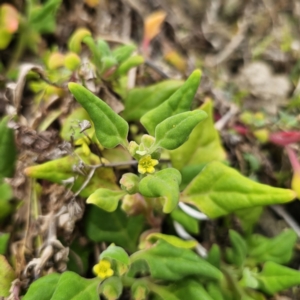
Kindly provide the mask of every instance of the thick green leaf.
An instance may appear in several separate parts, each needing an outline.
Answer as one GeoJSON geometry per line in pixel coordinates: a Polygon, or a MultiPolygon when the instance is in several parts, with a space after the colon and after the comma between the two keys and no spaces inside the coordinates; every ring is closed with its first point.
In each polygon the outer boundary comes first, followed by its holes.
{"type": "Polygon", "coordinates": [[[271,261],[281,264],[286,264],[291,260],[293,253],[295,242],[296,244],[297,237],[296,233],[291,229],[287,229],[289,230],[284,231],[277,236],[271,239],[257,234],[251,235],[248,241],[249,249],[249,256],[257,262],[260,263],[271,261]]]}
{"type": "Polygon", "coordinates": [[[251,234],[253,230],[253,228],[257,223],[262,213],[263,209],[263,207],[257,206],[258,207],[254,207],[246,209],[235,211],[235,215],[238,216],[239,219],[241,223],[241,225],[243,229],[246,234],[251,234]]]}
{"type": "Polygon", "coordinates": [[[199,225],[198,220],[190,216],[184,212],[180,209],[179,208],[175,208],[171,213],[171,218],[175,221],[182,225],[188,232],[194,234],[198,234],[199,232],[199,225]]]}
{"type": "Polygon", "coordinates": [[[282,266],[273,262],[266,262],[264,266],[263,271],[256,276],[259,282],[259,289],[266,293],[273,295],[274,294],[300,284],[300,272],[287,267],[282,266]]]}
{"type": "Polygon", "coordinates": [[[116,246],[112,244],[105,250],[100,254],[100,259],[109,258],[121,263],[127,266],[129,266],[130,262],[128,254],[127,254],[123,248],[116,246]]]}
{"type": "Polygon", "coordinates": [[[16,157],[17,153],[14,138],[14,133],[13,129],[7,127],[9,119],[8,115],[2,119],[0,123],[0,174],[0,178],[5,177],[9,177],[13,176],[16,157]]]}
{"type": "Polygon", "coordinates": [[[181,300],[181,299],[174,295],[173,291],[169,291],[168,287],[162,285],[158,285],[151,282],[147,282],[146,285],[150,290],[152,292],[155,294],[151,299],[153,298],[153,300],[166,300],[164,299],[171,300],[181,300]]]}
{"type": "Polygon", "coordinates": [[[158,148],[164,148],[168,150],[173,150],[179,147],[188,140],[190,134],[197,124],[206,118],[207,114],[201,110],[196,110],[196,111],[180,113],[168,118],[162,122],[157,125],[155,129],[155,142],[151,150],[154,151],[158,148]]]}
{"type": "Polygon", "coordinates": [[[188,276],[199,276],[210,279],[216,280],[220,280],[223,276],[221,272],[198,255],[189,249],[179,248],[172,245],[163,240],[160,239],[155,245],[150,248],[136,252],[131,257],[132,263],[139,260],[145,260],[150,268],[151,275],[154,279],[169,280],[175,281],[176,280],[180,280],[188,276]]]}
{"type": "Polygon", "coordinates": [[[203,170],[186,188],[182,194],[181,200],[196,206],[200,210],[211,218],[215,218],[220,216],[225,215],[240,209],[289,202],[295,198],[295,192],[291,190],[278,188],[273,187],[255,182],[243,176],[236,170],[216,161],[208,164],[203,170]]]}
{"type": "Polygon", "coordinates": [[[101,294],[106,298],[104,299],[112,300],[119,299],[120,295],[121,296],[123,289],[121,278],[114,276],[107,279],[103,282],[101,284],[99,288],[99,294],[101,294]]]}
{"type": "Polygon", "coordinates": [[[2,183],[0,179],[0,220],[4,219],[7,216],[11,213],[13,209],[13,205],[10,202],[13,196],[13,192],[11,186],[7,183],[3,182],[2,183]]]}
{"type": "Polygon", "coordinates": [[[167,168],[169,169],[164,169],[158,172],[154,173],[154,175],[149,175],[145,177],[140,181],[139,186],[139,190],[142,195],[148,197],[163,197],[163,213],[169,213],[175,209],[178,203],[179,197],[179,185],[181,181],[181,177],[180,172],[173,168],[167,168]]]}
{"type": "Polygon", "coordinates": [[[175,247],[188,249],[192,249],[196,247],[198,243],[194,240],[183,240],[179,238],[176,236],[159,233],[153,233],[147,236],[147,240],[151,242],[152,243],[154,243],[159,240],[163,240],[175,247]]]}
{"type": "Polygon", "coordinates": [[[97,49],[99,53],[101,56],[102,57],[107,57],[112,56],[112,53],[110,48],[108,44],[105,40],[101,39],[97,39],[96,45],[97,43],[97,49]]]}
{"type": "Polygon", "coordinates": [[[85,299],[94,300],[99,300],[98,287],[100,282],[99,278],[90,279],[86,279],[81,277],[75,273],[69,271],[64,273],[60,277],[55,290],[50,300],[59,300],[63,299],[74,300],[87,300],[85,299]]]}
{"type": "Polygon", "coordinates": [[[185,279],[187,280],[183,280],[178,283],[171,285],[169,289],[170,290],[180,299],[198,300],[217,300],[214,298],[212,298],[209,294],[204,288],[201,283],[193,279],[185,279]]]}
{"type": "Polygon", "coordinates": [[[135,88],[129,91],[128,95],[125,99],[125,109],[122,113],[122,116],[128,121],[140,120],[140,119],[145,113],[159,105],[168,99],[170,95],[174,93],[184,82],[177,80],[166,80],[159,83],[145,87],[139,88],[135,88]]]}
{"type": "Polygon", "coordinates": [[[247,253],[247,245],[245,241],[236,231],[232,230],[229,231],[229,236],[231,243],[232,248],[228,249],[226,253],[228,261],[238,266],[242,266],[245,260],[247,253]]]}
{"type": "Polygon", "coordinates": [[[0,28],[0,50],[3,50],[7,48],[11,41],[13,37],[13,34],[9,32],[4,28],[0,28]]]}
{"type": "Polygon", "coordinates": [[[5,254],[7,250],[8,242],[9,242],[10,234],[8,233],[2,233],[4,234],[0,234],[0,255],[5,255],[5,254]]]}
{"type": "Polygon", "coordinates": [[[11,286],[12,281],[16,279],[16,276],[14,271],[7,261],[5,257],[6,256],[0,255],[0,297],[6,297],[10,295],[9,291],[11,286]]]}
{"type": "Polygon", "coordinates": [[[56,273],[52,273],[52,274],[47,275],[33,282],[30,286],[26,294],[22,299],[25,300],[37,300],[35,299],[44,300],[48,300],[52,299],[53,294],[59,281],[61,274],[56,273]]]}
{"type": "Polygon", "coordinates": [[[107,56],[103,57],[102,56],[101,63],[101,75],[105,78],[109,77],[111,73],[112,72],[114,71],[117,65],[117,60],[112,56],[107,56]]]}
{"type": "Polygon", "coordinates": [[[217,244],[213,244],[211,248],[208,253],[208,255],[206,259],[208,262],[217,268],[220,269],[221,261],[221,253],[220,248],[217,244]]]}
{"type": "Polygon", "coordinates": [[[209,294],[212,298],[214,300],[224,300],[223,294],[221,290],[220,286],[213,282],[209,282],[211,283],[208,283],[206,288],[209,294]]]}
{"type": "Polygon", "coordinates": [[[221,144],[219,135],[217,131],[214,127],[213,112],[213,107],[211,101],[207,101],[199,108],[206,112],[208,116],[205,120],[196,126],[192,132],[188,141],[179,148],[175,150],[170,153],[173,166],[180,170],[185,166],[206,163],[216,160],[223,160],[226,158],[226,154],[221,144]]]}
{"type": "Polygon", "coordinates": [[[177,114],[188,111],[190,110],[193,99],[197,91],[200,82],[201,76],[201,70],[195,70],[181,87],[175,92],[164,102],[152,110],[148,112],[141,118],[141,122],[147,130],[149,134],[154,135],[156,126],[163,121],[168,118],[177,114]]]}
{"type": "Polygon", "coordinates": [[[122,118],[113,111],[107,104],[81,85],[74,83],[69,83],[68,87],[75,98],[83,107],[88,113],[94,124],[95,128],[96,135],[100,143],[106,148],[113,148],[120,144],[126,147],[127,143],[128,128],[128,123],[122,118]]]}
{"type": "MultiPolygon", "coordinates": [[[[74,171],[74,167],[78,165],[80,161],[79,156],[85,164],[93,165],[100,164],[100,158],[92,153],[88,155],[84,154],[81,148],[79,149],[75,151],[75,155],[66,156],[66,157],[44,163],[40,165],[32,166],[25,169],[24,171],[26,175],[32,178],[43,179],[48,180],[52,182],[61,184],[63,180],[66,180],[72,177],[77,176],[72,188],[74,192],[78,191],[86,179],[86,176],[79,174],[74,171]]],[[[80,195],[83,197],[87,197],[99,188],[107,188],[117,190],[116,180],[114,172],[112,168],[98,168],[87,186],[81,191],[80,195]]],[[[86,174],[90,170],[88,168],[84,170],[86,174]]]]}
{"type": "Polygon", "coordinates": [[[89,196],[86,202],[86,203],[91,204],[93,204],[102,209],[108,212],[112,212],[116,210],[118,206],[119,201],[126,193],[125,191],[111,190],[109,189],[101,188],[99,189],[98,189],[89,196]]]}
{"type": "Polygon", "coordinates": [[[140,65],[144,63],[144,59],[143,56],[137,55],[136,55],[129,58],[120,65],[116,72],[117,77],[118,76],[122,76],[126,74],[131,69],[140,65]]]}
{"type": "Polygon", "coordinates": [[[30,23],[31,28],[40,33],[50,33],[54,32],[56,24],[55,14],[59,7],[62,1],[60,0],[48,0],[43,6],[32,9],[29,18],[28,22],[30,23]]]}
{"type": "Polygon", "coordinates": [[[256,273],[252,272],[251,271],[248,267],[244,267],[242,271],[243,275],[241,280],[239,281],[239,285],[243,287],[248,287],[253,289],[257,289],[259,285],[258,281],[255,276],[256,276],[256,273]]]}
{"type": "Polygon", "coordinates": [[[148,299],[147,294],[148,296],[149,290],[149,289],[146,281],[142,280],[137,280],[132,284],[131,289],[131,295],[133,300],[144,300],[148,299]]]}
{"type": "Polygon", "coordinates": [[[95,242],[103,242],[114,243],[119,246],[131,252],[135,251],[137,247],[139,237],[144,228],[145,219],[141,215],[128,218],[126,214],[119,208],[115,212],[111,213],[106,212],[100,209],[93,205],[88,211],[85,220],[85,226],[86,232],[88,237],[95,242]]]}
{"type": "MultiPolygon", "coordinates": [[[[84,136],[84,134],[79,132],[81,131],[81,130],[78,123],[84,121],[82,120],[86,120],[92,122],[87,112],[81,107],[78,108],[74,110],[73,110],[63,122],[62,127],[60,132],[60,136],[65,140],[70,142],[71,138],[76,141],[78,139],[84,136]]],[[[94,133],[94,129],[93,127],[83,131],[90,137],[92,137],[94,133]]]]}
{"type": "Polygon", "coordinates": [[[91,255],[93,251],[93,246],[92,248],[90,244],[87,244],[85,240],[83,241],[79,239],[77,239],[71,244],[70,249],[67,266],[68,271],[72,271],[80,275],[84,275],[89,269],[89,258],[91,255]]]}
{"type": "Polygon", "coordinates": [[[87,36],[91,36],[91,32],[88,30],[84,28],[78,28],[71,36],[68,42],[68,46],[69,50],[78,54],[81,52],[81,43],[83,39],[87,36]]]}
{"type": "Polygon", "coordinates": [[[129,45],[122,45],[116,48],[112,51],[112,55],[115,57],[119,64],[123,62],[129,58],[133,53],[136,49],[136,46],[131,44],[127,44],[129,45]]]}
{"type": "Polygon", "coordinates": [[[207,164],[205,163],[201,163],[203,164],[191,165],[184,167],[180,170],[182,177],[182,181],[180,186],[180,190],[181,190],[185,189],[188,184],[200,173],[207,164]]]}

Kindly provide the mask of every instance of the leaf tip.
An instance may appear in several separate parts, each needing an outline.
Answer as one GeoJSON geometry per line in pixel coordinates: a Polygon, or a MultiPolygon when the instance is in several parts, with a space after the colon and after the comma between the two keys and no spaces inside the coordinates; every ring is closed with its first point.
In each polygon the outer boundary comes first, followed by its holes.
{"type": "Polygon", "coordinates": [[[71,83],[68,83],[68,87],[71,92],[72,92],[73,89],[77,86],[79,85],[73,82],[69,82],[71,83]]]}

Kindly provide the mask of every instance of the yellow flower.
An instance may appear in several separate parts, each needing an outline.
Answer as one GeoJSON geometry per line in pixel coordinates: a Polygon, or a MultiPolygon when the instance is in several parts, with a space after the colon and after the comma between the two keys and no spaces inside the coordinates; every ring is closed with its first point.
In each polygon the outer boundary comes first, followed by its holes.
{"type": "Polygon", "coordinates": [[[108,260],[102,259],[104,260],[100,260],[98,264],[93,267],[93,271],[95,275],[97,275],[99,278],[104,279],[110,277],[114,274],[114,272],[111,268],[111,264],[108,260]]]}
{"type": "Polygon", "coordinates": [[[152,173],[156,171],[155,170],[154,166],[158,164],[158,160],[154,159],[152,159],[150,155],[147,155],[143,157],[139,160],[138,167],[138,172],[142,174],[148,173],[152,173]]]}

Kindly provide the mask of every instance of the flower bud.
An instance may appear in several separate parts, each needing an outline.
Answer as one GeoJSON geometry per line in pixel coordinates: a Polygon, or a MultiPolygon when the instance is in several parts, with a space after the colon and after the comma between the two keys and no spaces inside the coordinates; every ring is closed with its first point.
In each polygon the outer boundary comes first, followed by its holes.
{"type": "Polygon", "coordinates": [[[120,180],[121,188],[130,194],[134,194],[138,192],[139,177],[135,174],[131,173],[125,173],[120,180]]]}

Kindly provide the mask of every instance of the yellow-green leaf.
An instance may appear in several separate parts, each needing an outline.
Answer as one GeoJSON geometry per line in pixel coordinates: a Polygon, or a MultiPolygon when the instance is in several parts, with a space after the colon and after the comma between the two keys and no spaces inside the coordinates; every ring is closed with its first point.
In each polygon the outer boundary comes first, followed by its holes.
{"type": "Polygon", "coordinates": [[[197,241],[193,240],[183,240],[179,238],[176,236],[159,233],[153,233],[147,236],[147,240],[153,243],[154,243],[159,240],[163,240],[176,247],[181,248],[192,249],[196,247],[197,245],[197,241]]]}
{"type": "Polygon", "coordinates": [[[193,181],[186,187],[182,194],[181,200],[196,206],[200,210],[211,218],[219,217],[230,213],[240,209],[266,205],[270,205],[289,202],[294,199],[296,195],[294,191],[287,189],[277,188],[255,182],[243,176],[236,170],[216,161],[208,164],[199,175],[195,177],[193,181]]]}
{"type": "Polygon", "coordinates": [[[6,259],[3,255],[0,255],[0,297],[8,297],[10,294],[9,289],[10,291],[11,284],[12,282],[16,277],[15,273],[11,266],[9,264],[6,259]]]}
{"type": "Polygon", "coordinates": [[[163,213],[169,213],[175,209],[178,203],[179,197],[179,185],[181,181],[181,175],[179,171],[173,168],[167,168],[169,169],[164,169],[158,172],[154,173],[154,175],[149,175],[142,179],[139,184],[139,190],[141,194],[147,197],[162,197],[163,203],[163,213]]]}
{"type": "Polygon", "coordinates": [[[86,202],[89,204],[93,204],[104,210],[108,212],[112,212],[116,210],[118,206],[119,201],[126,193],[125,191],[121,191],[105,189],[106,188],[100,188],[90,195],[86,202]]]}
{"type": "Polygon", "coordinates": [[[157,125],[166,119],[177,114],[191,110],[191,105],[194,97],[196,93],[200,82],[201,74],[201,70],[195,70],[181,87],[175,92],[164,102],[158,106],[148,112],[141,118],[141,122],[147,130],[149,134],[154,135],[155,129],[157,125]]]}
{"type": "Polygon", "coordinates": [[[206,119],[195,127],[190,136],[189,140],[179,148],[170,152],[171,158],[172,163],[174,167],[180,170],[185,166],[198,164],[210,162],[216,160],[222,161],[226,158],[226,154],[221,144],[219,135],[214,127],[213,114],[213,107],[211,101],[207,101],[199,108],[204,111],[209,115],[206,119]]]}
{"type": "MultiPolygon", "coordinates": [[[[75,171],[76,166],[78,166],[80,161],[79,156],[85,164],[93,165],[100,164],[100,158],[93,154],[86,155],[81,148],[75,151],[76,155],[71,155],[58,159],[44,163],[40,165],[32,166],[25,169],[24,171],[26,175],[32,178],[43,179],[48,180],[52,182],[62,184],[63,181],[71,178],[75,176],[76,179],[71,189],[75,192],[80,188],[86,179],[86,176],[75,171]]],[[[82,190],[80,194],[83,197],[87,197],[91,195],[96,189],[101,188],[118,189],[114,172],[112,168],[98,168],[87,186],[82,190]]],[[[90,169],[86,168],[83,170],[87,175],[90,169]]]]}

